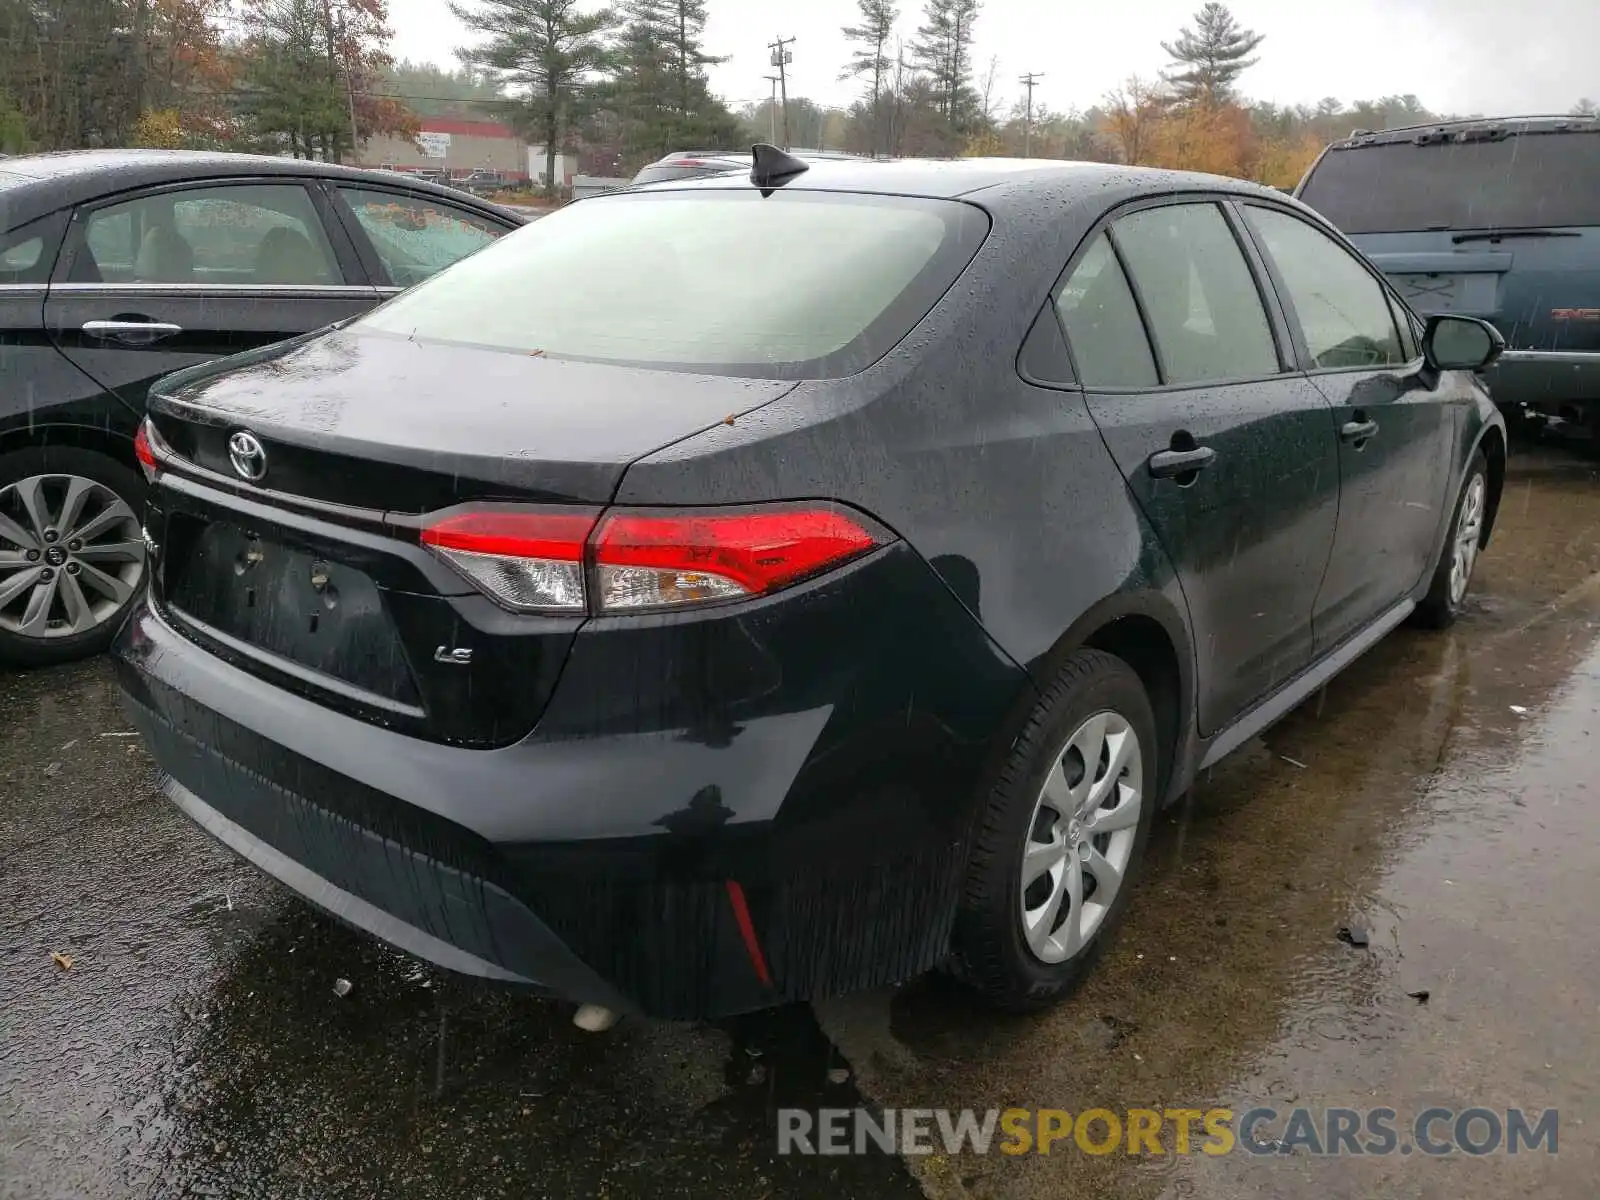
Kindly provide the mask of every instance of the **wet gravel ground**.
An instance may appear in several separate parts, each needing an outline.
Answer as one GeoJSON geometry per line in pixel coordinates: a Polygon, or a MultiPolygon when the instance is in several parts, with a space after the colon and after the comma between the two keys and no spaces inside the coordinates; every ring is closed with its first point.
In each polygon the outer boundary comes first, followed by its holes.
{"type": "Polygon", "coordinates": [[[1124,934],[1072,1002],[1026,1020],[981,1015],[938,979],[712,1026],[628,1023],[601,1037],[574,1031],[566,1008],[438,974],[323,919],[213,845],[156,795],[154,769],[121,717],[105,663],[0,677],[0,1197],[916,1196],[1257,1197],[1589,1195],[1600,1168],[1594,1135],[1600,1072],[1600,819],[1600,467],[1562,450],[1532,449],[1516,459],[1494,544],[1481,562],[1472,612],[1448,634],[1400,630],[1282,725],[1217,768],[1159,825],[1124,934]],[[855,1105],[881,1106],[1250,1107],[1255,1104],[1560,1108],[1559,1155],[1321,1160],[1302,1155],[1148,1160],[1057,1151],[1050,1156],[778,1157],[772,1110],[855,1105]],[[1339,943],[1335,930],[1356,923],[1371,929],[1366,948],[1339,943]]]}

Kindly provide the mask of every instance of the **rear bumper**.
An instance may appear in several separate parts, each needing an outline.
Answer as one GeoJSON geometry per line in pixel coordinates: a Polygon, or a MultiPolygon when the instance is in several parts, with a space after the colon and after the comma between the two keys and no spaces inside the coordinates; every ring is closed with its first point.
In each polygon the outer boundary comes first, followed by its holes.
{"type": "Polygon", "coordinates": [[[1494,401],[1500,404],[1528,404],[1540,412],[1559,413],[1562,407],[1600,402],[1600,352],[1578,351],[1549,351],[1508,349],[1484,375],[1494,401]]]}
{"type": "MultiPolygon", "coordinates": [[[[113,648],[129,714],[167,777],[167,795],[213,837],[334,916],[439,966],[573,1000],[665,1017],[703,1018],[909,978],[944,956],[960,883],[970,799],[991,734],[1023,685],[1019,669],[999,656],[952,597],[931,591],[921,608],[948,620],[943,661],[929,664],[927,626],[890,611],[887,629],[857,615],[867,649],[840,627],[840,661],[856,689],[830,705],[750,679],[724,654],[723,695],[736,699],[746,686],[759,704],[685,721],[682,676],[647,660],[635,629],[581,638],[538,732],[502,750],[465,749],[416,739],[322,707],[215,657],[141,602],[113,648]],[[652,679],[665,678],[673,696],[652,698],[652,679]],[[622,727],[616,691],[634,695],[622,727]],[[892,688],[881,671],[904,672],[892,688]]],[[[904,548],[863,564],[854,575],[927,570],[904,548]]],[[[773,649],[757,615],[730,619],[750,650],[773,649]]],[[[805,611],[827,610],[829,587],[808,596],[805,611]]]]}

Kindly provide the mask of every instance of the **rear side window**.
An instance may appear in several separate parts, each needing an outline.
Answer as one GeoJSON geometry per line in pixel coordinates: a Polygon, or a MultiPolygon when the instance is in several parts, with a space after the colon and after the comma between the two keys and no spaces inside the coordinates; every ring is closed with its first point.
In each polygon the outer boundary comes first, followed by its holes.
{"type": "Polygon", "coordinates": [[[338,189],[369,239],[393,285],[408,287],[488,245],[507,231],[483,218],[431,200],[387,192],[355,188],[338,189]]]}
{"type": "Polygon", "coordinates": [[[1311,360],[1317,368],[1381,367],[1407,361],[1386,291],[1370,271],[1333,239],[1304,221],[1279,211],[1252,206],[1246,209],[1249,222],[1275,264],[1287,288],[1294,315],[1300,324],[1311,360]]]}
{"type": "Polygon", "coordinates": [[[1600,226],[1600,135],[1599,131],[1522,133],[1496,141],[1447,142],[1425,145],[1408,142],[1329,150],[1322,158],[1300,190],[1300,198],[1347,234],[1459,229],[1600,226]]]}
{"type": "Polygon", "coordinates": [[[1157,386],[1159,379],[1141,318],[1122,268],[1105,233],[1098,234],[1055,297],[1055,304],[1071,348],[1081,382],[1089,387],[1136,388],[1157,386]]]}
{"type": "Polygon", "coordinates": [[[374,310],[357,324],[365,330],[413,338],[578,359],[709,373],[799,379],[852,373],[872,363],[910,331],[952,284],[988,232],[988,217],[973,206],[948,200],[820,193],[713,190],[622,193],[582,201],[535,222],[374,310]]]}
{"type": "Polygon", "coordinates": [[[24,284],[47,282],[55,258],[63,223],[59,216],[50,216],[0,235],[0,283],[24,284]]]}
{"type": "Polygon", "coordinates": [[[1116,221],[1112,232],[1141,298],[1167,383],[1180,384],[1265,377],[1281,370],[1275,343],[1256,284],[1234,234],[1215,204],[1175,204],[1140,211],[1116,221]]]}

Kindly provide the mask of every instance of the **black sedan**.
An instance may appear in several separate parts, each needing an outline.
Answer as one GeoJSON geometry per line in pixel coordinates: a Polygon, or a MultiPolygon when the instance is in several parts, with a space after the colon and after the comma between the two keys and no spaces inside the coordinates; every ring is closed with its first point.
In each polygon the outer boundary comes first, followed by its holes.
{"type": "Polygon", "coordinates": [[[1126,905],[1152,819],[1206,767],[1275,721],[1407,618],[1444,626],[1460,613],[1505,477],[1505,427],[1476,376],[1501,343],[1473,318],[1415,319],[1381,276],[1326,223],[1280,192],[1211,177],[1063,163],[803,164],[759,148],[753,172],[599,197],[570,206],[339,329],[161,382],[139,448],[152,487],[150,584],[114,648],[129,708],[180,807],[215,837],[330,912],[434,963],[617,1011],[699,1017],[897,981],[944,963],[999,1007],[1034,1008],[1064,995],[1104,946],[1126,905]]]}
{"type": "Polygon", "coordinates": [[[137,516],[145,488],[135,466],[133,443],[150,381],[183,367],[263,345],[358,315],[393,293],[472,253],[522,223],[519,217],[455,192],[391,175],[291,159],[219,154],[109,151],[12,157],[0,167],[0,466],[0,661],[38,665],[80,656],[104,648],[143,580],[144,552],[137,516]]]}

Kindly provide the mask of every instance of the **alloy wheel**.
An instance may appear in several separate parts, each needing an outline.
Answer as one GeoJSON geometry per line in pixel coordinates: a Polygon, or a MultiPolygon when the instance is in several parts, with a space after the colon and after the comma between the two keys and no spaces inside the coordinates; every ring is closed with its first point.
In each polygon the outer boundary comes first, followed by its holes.
{"type": "Polygon", "coordinates": [[[43,474],[25,478],[0,489],[0,632],[40,639],[67,638],[94,630],[116,615],[143,579],[145,552],[140,523],[132,508],[114,490],[92,479],[66,474],[43,474]]]}
{"type": "Polygon", "coordinates": [[[1462,500],[1453,548],[1449,585],[1451,606],[1460,604],[1465,596],[1480,548],[1486,493],[1486,483],[1483,475],[1477,472],[1470,480],[1462,500]]]}
{"type": "Polygon", "coordinates": [[[1094,937],[1121,889],[1133,851],[1144,800],[1142,752],[1136,732],[1121,714],[1104,710],[1086,719],[1069,737],[1056,756],[1036,800],[1025,843],[1021,875],[1021,921],[1026,942],[1033,955],[1044,963],[1060,963],[1074,956],[1094,937]]]}

